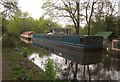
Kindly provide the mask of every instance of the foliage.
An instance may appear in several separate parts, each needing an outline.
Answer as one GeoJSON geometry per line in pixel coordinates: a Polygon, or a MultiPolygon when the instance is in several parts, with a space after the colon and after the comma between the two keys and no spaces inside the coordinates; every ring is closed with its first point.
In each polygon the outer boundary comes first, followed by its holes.
{"type": "Polygon", "coordinates": [[[117,29],[117,35],[120,36],[120,16],[118,16],[117,19],[117,26],[118,24],[117,29]]]}
{"type": "Polygon", "coordinates": [[[39,20],[35,20],[34,23],[35,26],[34,31],[37,33],[47,33],[49,30],[49,28],[60,28],[61,26],[60,25],[56,23],[51,21],[51,19],[44,19],[42,16],[39,20]]]}
{"type": "Polygon", "coordinates": [[[16,46],[16,42],[17,42],[16,38],[12,36],[6,34],[6,36],[5,34],[2,38],[2,46],[5,47],[15,47],[16,46]]]}
{"type": "Polygon", "coordinates": [[[52,27],[58,28],[62,27],[58,24],[53,22],[49,19],[40,18],[39,20],[34,20],[34,19],[30,17],[26,18],[19,18],[19,17],[14,19],[8,20],[4,20],[3,23],[4,33],[6,33],[13,36],[18,37],[19,37],[22,32],[27,31],[31,31],[31,30],[37,33],[47,33],[49,30],[49,28],[54,28],[52,27]]]}
{"type": "Polygon", "coordinates": [[[26,80],[32,80],[33,78],[31,74],[24,69],[23,68],[22,66],[18,65],[17,64],[14,68],[14,73],[12,73],[18,77],[15,79],[26,80]]]}
{"type": "Polygon", "coordinates": [[[88,31],[87,26],[85,26],[85,27],[80,29],[80,35],[87,35],[87,29],[88,31]]]}
{"type": "MultiPolygon", "coordinates": [[[[111,16],[106,16],[105,19],[99,19],[95,21],[92,20],[91,25],[91,35],[94,35],[101,31],[112,31],[116,36],[120,36],[120,27],[119,29],[120,25],[120,17],[118,16],[113,16],[109,15],[111,16]]],[[[87,32],[87,25],[83,28],[81,28],[80,33],[81,35],[85,35],[87,32]]]]}
{"type": "Polygon", "coordinates": [[[91,26],[91,33],[94,35],[98,33],[100,31],[113,31],[111,32],[115,33],[116,36],[120,36],[120,27],[119,29],[120,25],[119,22],[120,24],[120,17],[114,16],[108,16],[104,19],[102,19],[98,21],[92,21],[91,26]]]}
{"type": "Polygon", "coordinates": [[[91,26],[91,34],[94,35],[101,31],[106,31],[107,26],[105,20],[101,20],[99,21],[95,21],[97,22],[92,21],[91,26]]]}
{"type": "Polygon", "coordinates": [[[67,24],[67,26],[66,24],[64,28],[68,29],[70,34],[75,33],[75,30],[74,25],[67,24]]]}
{"type": "Polygon", "coordinates": [[[113,31],[113,33],[115,33],[117,26],[117,21],[118,23],[117,17],[111,16],[107,16],[105,20],[107,26],[106,30],[109,31],[113,31]]]}
{"type": "Polygon", "coordinates": [[[48,80],[55,80],[56,76],[56,72],[55,67],[53,64],[53,62],[49,57],[45,65],[45,79],[48,80]]]}
{"type": "Polygon", "coordinates": [[[0,3],[1,7],[3,7],[3,9],[1,8],[2,11],[0,13],[1,13],[3,18],[7,19],[8,18],[12,18],[15,14],[19,12],[20,13],[21,12],[18,6],[18,1],[14,0],[1,0],[0,3]]]}
{"type": "Polygon", "coordinates": [[[2,33],[5,34],[3,33],[7,32],[7,26],[5,26],[9,23],[8,22],[7,20],[3,18],[1,23],[2,27],[2,33]]]}
{"type": "Polygon", "coordinates": [[[20,36],[20,33],[28,30],[32,30],[34,26],[34,20],[31,18],[16,18],[18,19],[10,20],[9,19],[9,23],[6,25],[8,34],[18,37],[20,36]]]}
{"type": "Polygon", "coordinates": [[[29,49],[26,47],[22,47],[21,52],[21,54],[25,57],[27,57],[29,54],[29,49]]]}

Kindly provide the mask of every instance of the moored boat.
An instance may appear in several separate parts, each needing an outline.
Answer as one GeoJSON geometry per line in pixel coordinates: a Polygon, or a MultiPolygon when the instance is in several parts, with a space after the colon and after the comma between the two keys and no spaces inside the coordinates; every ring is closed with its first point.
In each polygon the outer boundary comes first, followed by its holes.
{"type": "Polygon", "coordinates": [[[120,55],[120,38],[115,38],[117,39],[113,39],[112,41],[111,48],[107,51],[111,54],[116,54],[120,55]]]}
{"type": "Polygon", "coordinates": [[[68,52],[68,51],[75,54],[81,54],[87,52],[85,51],[90,51],[95,52],[101,50],[102,50],[103,46],[103,38],[100,36],[87,36],[71,35],[59,35],[61,34],[57,35],[53,34],[52,35],[40,34],[33,34],[32,40],[33,42],[33,46],[45,48],[45,49],[57,52],[68,52]]]}
{"type": "Polygon", "coordinates": [[[32,40],[31,39],[33,34],[35,34],[35,32],[33,31],[26,31],[20,34],[20,36],[21,41],[22,41],[28,44],[32,44],[32,40]]]}

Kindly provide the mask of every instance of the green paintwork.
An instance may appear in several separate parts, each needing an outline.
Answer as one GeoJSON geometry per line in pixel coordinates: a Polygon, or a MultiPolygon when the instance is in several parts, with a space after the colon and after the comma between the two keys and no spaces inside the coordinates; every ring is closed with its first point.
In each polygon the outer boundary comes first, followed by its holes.
{"type": "Polygon", "coordinates": [[[99,32],[95,35],[101,36],[106,39],[107,38],[112,34],[112,32],[108,32],[106,31],[104,32],[99,32]]]}

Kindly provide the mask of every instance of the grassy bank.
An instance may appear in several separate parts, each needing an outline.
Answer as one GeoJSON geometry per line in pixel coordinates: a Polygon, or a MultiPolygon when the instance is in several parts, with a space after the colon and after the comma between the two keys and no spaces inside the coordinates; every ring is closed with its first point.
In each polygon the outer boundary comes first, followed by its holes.
{"type": "MultiPolygon", "coordinates": [[[[43,80],[44,78],[44,73],[40,68],[30,61],[29,61],[27,57],[23,57],[25,56],[21,55],[21,51],[15,51],[15,47],[7,46],[9,47],[3,47],[2,50],[2,66],[3,70],[2,75],[3,80],[43,80]]],[[[23,43],[21,43],[18,45],[16,46],[20,49],[23,49],[21,48],[26,47],[29,51],[29,55],[33,53],[39,53],[40,56],[48,55],[50,53],[42,49],[32,47],[31,45],[26,44],[22,42],[23,43]]]]}

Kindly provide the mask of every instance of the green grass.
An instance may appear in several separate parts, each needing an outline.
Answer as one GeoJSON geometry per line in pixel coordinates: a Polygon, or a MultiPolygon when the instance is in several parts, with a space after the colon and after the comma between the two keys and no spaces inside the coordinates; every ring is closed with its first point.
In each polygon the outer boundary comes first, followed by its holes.
{"type": "MultiPolygon", "coordinates": [[[[8,67],[11,72],[5,72],[5,73],[9,73],[5,75],[7,76],[2,78],[5,80],[7,79],[8,81],[9,79],[12,80],[22,79],[31,80],[38,80],[42,79],[42,75],[43,71],[37,66],[30,61],[25,57],[20,54],[20,51],[15,51],[14,48],[10,48],[6,47],[8,48],[3,48],[3,56],[5,60],[3,62],[5,61],[6,63],[4,63],[5,65],[7,62],[8,66],[8,67]]],[[[4,70],[3,72],[4,74],[4,70]]]]}

